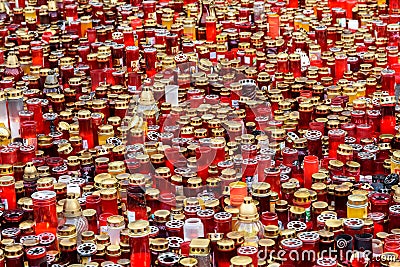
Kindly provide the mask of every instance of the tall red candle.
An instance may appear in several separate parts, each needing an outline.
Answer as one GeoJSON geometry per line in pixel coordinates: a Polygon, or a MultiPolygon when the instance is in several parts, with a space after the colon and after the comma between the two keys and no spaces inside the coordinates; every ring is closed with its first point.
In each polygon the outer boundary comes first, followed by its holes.
{"type": "Polygon", "coordinates": [[[303,160],[304,166],[304,187],[308,189],[311,189],[312,181],[312,174],[317,173],[319,168],[319,161],[317,156],[313,155],[309,155],[304,157],[304,162],[303,160]]]}

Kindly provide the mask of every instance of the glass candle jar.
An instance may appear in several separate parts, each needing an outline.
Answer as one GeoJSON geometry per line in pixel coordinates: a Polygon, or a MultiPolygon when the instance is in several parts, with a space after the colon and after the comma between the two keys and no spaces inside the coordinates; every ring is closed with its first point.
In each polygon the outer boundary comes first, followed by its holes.
{"type": "Polygon", "coordinates": [[[13,244],[5,247],[4,251],[5,257],[5,262],[6,266],[24,267],[24,261],[23,257],[24,255],[23,246],[20,244],[13,244]]]}
{"type": "Polygon", "coordinates": [[[184,229],[184,240],[186,241],[190,241],[197,238],[204,237],[204,226],[202,222],[199,218],[190,218],[185,220],[184,229]]]}
{"type": "MultiPolygon", "coordinates": [[[[21,90],[13,89],[14,90],[9,90],[7,93],[8,99],[7,97],[8,117],[8,128],[10,129],[12,138],[19,136],[20,121],[19,114],[20,111],[23,110],[23,95],[21,90]]],[[[43,120],[43,118],[38,118],[39,120],[43,120]]]]}
{"type": "Polygon", "coordinates": [[[207,233],[211,233],[214,232],[215,227],[214,220],[214,216],[215,212],[213,210],[209,209],[204,209],[206,210],[201,210],[197,212],[197,216],[199,217],[203,224],[204,228],[204,235],[205,237],[207,233]]]}
{"type": "Polygon", "coordinates": [[[83,147],[87,149],[88,148],[92,148],[94,145],[94,140],[92,128],[92,124],[91,115],[90,111],[86,110],[81,110],[78,112],[79,130],[79,135],[82,137],[83,141],[83,147]]]}
{"type": "Polygon", "coordinates": [[[303,243],[300,239],[294,238],[287,238],[289,239],[284,239],[280,242],[282,249],[286,252],[284,257],[286,260],[286,262],[294,263],[298,261],[300,261],[300,257],[301,253],[300,252],[303,247],[303,243]],[[294,257],[292,257],[288,255],[297,255],[294,257]]]}
{"type": "Polygon", "coordinates": [[[380,212],[386,215],[389,214],[389,210],[390,200],[391,198],[389,194],[375,192],[370,195],[369,194],[369,199],[371,207],[370,208],[371,212],[380,212]]]}
{"type": "Polygon", "coordinates": [[[266,211],[269,211],[269,198],[270,198],[269,194],[270,186],[268,183],[263,182],[260,182],[256,183],[252,183],[252,195],[253,199],[258,201],[259,203],[259,213],[262,213],[266,211]]]}
{"type": "Polygon", "coordinates": [[[277,200],[275,204],[275,211],[281,224],[285,227],[289,221],[288,204],[288,202],[284,200],[277,200]]]}
{"type": "Polygon", "coordinates": [[[385,214],[384,214],[380,212],[370,212],[367,217],[373,221],[373,231],[374,237],[376,237],[377,233],[386,231],[385,214]]]}
{"type": "Polygon", "coordinates": [[[307,255],[309,257],[301,260],[303,261],[312,262],[316,261],[319,250],[319,242],[320,238],[317,232],[303,232],[298,234],[298,237],[303,243],[302,251],[309,253],[307,254],[303,253],[303,255],[307,255]]]}
{"type": "Polygon", "coordinates": [[[334,187],[334,197],[335,209],[337,213],[338,217],[347,217],[347,207],[346,209],[349,193],[350,195],[350,189],[348,186],[344,185],[338,185],[334,187]]]}
{"type": "Polygon", "coordinates": [[[248,266],[248,262],[253,262],[253,266],[258,266],[258,247],[252,246],[242,246],[237,249],[237,252],[238,256],[236,256],[231,259],[231,263],[233,263],[235,262],[235,258],[242,256],[242,260],[241,260],[237,262],[243,265],[241,266],[248,266]],[[247,262],[247,263],[243,261],[246,260],[247,262]]]}
{"type": "Polygon", "coordinates": [[[169,219],[170,215],[170,212],[167,210],[158,210],[154,212],[154,218],[153,225],[157,227],[159,229],[159,233],[158,236],[162,238],[164,238],[167,236],[166,223],[169,219]]]}
{"type": "Polygon", "coordinates": [[[267,19],[270,26],[270,29],[268,33],[269,36],[274,39],[280,36],[280,32],[279,28],[280,22],[280,17],[278,14],[274,13],[268,13],[267,15],[267,19]]]}
{"type": "Polygon", "coordinates": [[[226,234],[232,231],[232,214],[227,212],[219,212],[214,215],[214,222],[216,226],[216,232],[218,233],[222,233],[226,234]]]}
{"type": "Polygon", "coordinates": [[[36,225],[35,229],[36,235],[44,232],[48,232],[56,234],[57,230],[58,222],[56,210],[56,193],[53,191],[40,191],[32,194],[34,217],[36,225]]]}
{"type": "Polygon", "coordinates": [[[244,182],[234,182],[229,184],[230,194],[230,199],[231,205],[236,207],[240,206],[243,201],[243,200],[247,195],[247,184],[244,182]]]}
{"type": "Polygon", "coordinates": [[[151,257],[149,239],[149,222],[142,220],[138,220],[129,224],[128,226],[130,233],[130,245],[131,249],[130,262],[131,260],[130,267],[139,267],[143,266],[146,267],[150,267],[151,263],[151,257]]]}
{"type": "Polygon", "coordinates": [[[102,213],[101,204],[101,197],[98,195],[90,195],[86,197],[86,209],[94,209],[98,215],[102,213]]]}
{"type": "Polygon", "coordinates": [[[0,198],[6,209],[12,210],[16,209],[17,205],[16,193],[15,188],[15,184],[14,177],[12,176],[4,176],[0,177],[0,198]]]}
{"type": "Polygon", "coordinates": [[[399,236],[394,234],[388,234],[384,239],[384,252],[386,253],[390,252],[399,253],[400,247],[399,240],[399,236]]]}
{"type": "Polygon", "coordinates": [[[39,247],[41,246],[37,247],[34,247],[30,248],[26,251],[26,255],[28,262],[29,266],[35,267],[39,267],[43,266],[47,264],[46,252],[46,248],[44,247],[39,247]]]}
{"type": "Polygon", "coordinates": [[[98,226],[98,222],[96,210],[92,209],[87,209],[83,210],[82,214],[86,219],[88,222],[88,231],[92,231],[94,234],[98,234],[99,232],[98,226]]]}
{"type": "Polygon", "coordinates": [[[313,174],[318,172],[319,166],[319,161],[317,156],[313,155],[309,155],[304,157],[304,187],[308,189],[311,189],[312,180],[312,176],[313,174]]]}
{"type": "Polygon", "coordinates": [[[206,31],[207,41],[214,42],[216,41],[216,25],[217,19],[213,16],[207,16],[206,21],[206,31]]]}
{"type": "Polygon", "coordinates": [[[304,137],[307,139],[308,154],[317,156],[319,159],[322,158],[322,134],[320,131],[316,130],[308,130],[304,137]]]}
{"type": "Polygon", "coordinates": [[[265,180],[265,182],[269,183],[271,187],[270,188],[271,191],[277,192],[280,197],[281,193],[281,190],[280,173],[280,169],[278,168],[269,168],[264,170],[265,180]]]}
{"type": "Polygon", "coordinates": [[[118,213],[117,193],[117,190],[114,188],[109,188],[107,189],[103,189],[100,191],[101,201],[102,212],[105,213],[109,213],[117,215],[118,213]]]}
{"type": "Polygon", "coordinates": [[[389,209],[389,220],[388,231],[392,230],[393,229],[400,228],[400,205],[391,205],[389,209]]]}
{"type": "Polygon", "coordinates": [[[383,69],[381,73],[382,77],[382,88],[385,88],[386,91],[388,91],[390,96],[394,96],[395,94],[395,71],[391,69],[383,69]]]}
{"type": "Polygon", "coordinates": [[[127,210],[128,222],[132,222],[136,220],[143,220],[147,219],[146,202],[145,196],[142,190],[139,186],[128,186],[127,191],[127,210]]]}
{"type": "Polygon", "coordinates": [[[342,78],[343,78],[344,73],[346,72],[348,68],[347,61],[347,56],[344,54],[339,54],[335,56],[335,79],[338,80],[342,78]]]}
{"type": "Polygon", "coordinates": [[[234,241],[230,239],[222,239],[218,241],[217,242],[217,249],[215,252],[215,256],[217,260],[217,266],[222,267],[230,267],[230,259],[236,255],[236,251],[234,241]]]}
{"type": "Polygon", "coordinates": [[[183,238],[183,229],[184,223],[183,221],[175,220],[171,220],[166,223],[166,229],[169,237],[178,237],[183,238]]]}
{"type": "Polygon", "coordinates": [[[364,195],[351,195],[348,197],[347,206],[347,217],[350,218],[365,218],[367,217],[368,205],[368,198],[364,195]]]}
{"type": "Polygon", "coordinates": [[[362,234],[363,232],[364,222],[362,219],[358,218],[346,218],[343,220],[344,232],[344,233],[349,235],[353,236],[356,234],[362,234]]]}
{"type": "Polygon", "coordinates": [[[396,134],[396,132],[395,128],[396,124],[395,111],[394,111],[396,103],[394,96],[382,96],[380,100],[380,110],[381,114],[380,129],[380,133],[383,134],[396,134]]]}
{"type": "Polygon", "coordinates": [[[107,139],[113,137],[114,137],[114,130],[112,125],[102,125],[100,126],[99,126],[97,135],[98,137],[98,143],[99,145],[103,145],[106,144],[107,139]]]}

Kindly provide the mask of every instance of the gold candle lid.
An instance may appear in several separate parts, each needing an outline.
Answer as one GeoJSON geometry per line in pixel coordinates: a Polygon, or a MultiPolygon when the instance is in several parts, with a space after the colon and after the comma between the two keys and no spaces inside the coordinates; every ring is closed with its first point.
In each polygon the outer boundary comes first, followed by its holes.
{"type": "Polygon", "coordinates": [[[252,267],[252,258],[248,256],[235,256],[230,260],[231,264],[231,267],[252,267]]]}
{"type": "Polygon", "coordinates": [[[226,237],[234,241],[235,245],[235,246],[239,246],[243,244],[244,240],[244,234],[240,232],[236,231],[233,231],[228,233],[227,232],[226,237]]]}
{"type": "Polygon", "coordinates": [[[151,250],[160,252],[165,251],[168,249],[168,240],[165,238],[155,238],[150,240],[150,248],[151,250]]]}
{"type": "Polygon", "coordinates": [[[107,226],[110,227],[123,227],[125,225],[124,221],[124,217],[120,215],[113,215],[107,218],[107,226]]]}
{"type": "Polygon", "coordinates": [[[76,217],[81,216],[82,213],[81,208],[81,207],[78,200],[74,198],[73,199],[69,198],[66,198],[63,207],[63,213],[65,217],[76,217]]]}
{"type": "Polygon", "coordinates": [[[66,225],[59,226],[57,230],[57,236],[62,238],[69,237],[76,237],[76,229],[75,225],[69,224],[64,224],[66,225]]]}
{"type": "Polygon", "coordinates": [[[242,221],[254,221],[258,220],[259,216],[256,205],[254,203],[251,197],[245,197],[242,204],[240,205],[239,210],[239,214],[238,219],[242,221]]]}
{"type": "Polygon", "coordinates": [[[164,222],[168,221],[168,217],[170,216],[170,211],[166,210],[158,210],[154,212],[154,220],[158,222],[164,222]]]}
{"type": "Polygon", "coordinates": [[[274,238],[278,236],[280,232],[280,230],[278,226],[274,225],[268,225],[264,227],[264,233],[265,237],[270,238],[274,238]]]}
{"type": "Polygon", "coordinates": [[[196,239],[192,239],[189,246],[190,251],[189,252],[190,255],[196,255],[209,254],[210,250],[210,241],[209,239],[205,239],[195,238],[196,239]]]}
{"type": "Polygon", "coordinates": [[[75,239],[62,239],[59,244],[60,249],[61,251],[66,250],[70,250],[77,247],[77,244],[75,239]]]}
{"type": "Polygon", "coordinates": [[[325,221],[325,226],[328,231],[336,231],[342,229],[343,223],[344,222],[340,219],[329,219],[325,221]]]}
{"type": "Polygon", "coordinates": [[[368,200],[367,196],[360,194],[356,194],[348,196],[348,202],[346,202],[350,205],[365,205],[368,201],[368,200]]]}
{"type": "Polygon", "coordinates": [[[22,255],[23,255],[23,248],[21,244],[14,244],[10,245],[7,245],[4,249],[6,258],[10,258],[19,257],[22,255]]]}
{"type": "Polygon", "coordinates": [[[179,261],[181,262],[179,262],[182,267],[197,267],[198,265],[198,261],[197,259],[192,257],[187,257],[189,258],[184,258],[179,261]]]}
{"type": "Polygon", "coordinates": [[[235,249],[235,244],[233,240],[224,238],[226,239],[217,240],[217,246],[218,250],[223,251],[231,251],[235,249]]]}

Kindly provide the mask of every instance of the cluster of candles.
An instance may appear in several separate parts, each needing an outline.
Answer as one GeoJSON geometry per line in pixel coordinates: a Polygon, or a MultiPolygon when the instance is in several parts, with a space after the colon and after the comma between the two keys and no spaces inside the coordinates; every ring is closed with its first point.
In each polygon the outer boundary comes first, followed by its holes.
{"type": "Polygon", "coordinates": [[[400,263],[400,118],[396,96],[396,83],[400,81],[399,47],[400,21],[398,0],[338,1],[168,0],[87,1],[83,0],[13,0],[0,3],[0,186],[1,213],[0,266],[13,267],[77,266],[99,267],[179,267],[288,267],[311,264],[320,267],[333,267],[351,264],[356,267],[397,267],[400,263]]]}

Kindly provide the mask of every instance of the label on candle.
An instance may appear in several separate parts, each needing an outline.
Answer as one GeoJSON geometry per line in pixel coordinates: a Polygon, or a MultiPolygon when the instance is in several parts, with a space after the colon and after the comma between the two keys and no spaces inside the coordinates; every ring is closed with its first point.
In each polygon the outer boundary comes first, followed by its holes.
{"type": "Polygon", "coordinates": [[[71,183],[67,185],[67,194],[75,194],[79,195],[81,194],[80,190],[80,186],[77,184],[71,183]]]}
{"type": "Polygon", "coordinates": [[[139,60],[133,60],[132,62],[131,60],[131,65],[132,71],[137,71],[139,68],[139,60]]]}
{"type": "Polygon", "coordinates": [[[215,52],[210,52],[210,59],[216,59],[217,57],[217,53],[215,52]]]}
{"type": "Polygon", "coordinates": [[[237,108],[239,107],[239,100],[232,100],[232,107],[237,108]]]}
{"type": "Polygon", "coordinates": [[[136,91],[137,89],[137,87],[135,86],[128,86],[128,91],[136,91]]]}
{"type": "Polygon", "coordinates": [[[311,220],[311,208],[310,207],[306,209],[305,210],[306,218],[306,222],[310,222],[311,220]]]}
{"type": "Polygon", "coordinates": [[[156,16],[156,12],[151,12],[153,13],[149,13],[148,16],[149,19],[157,20],[156,16]]]}
{"type": "Polygon", "coordinates": [[[301,62],[301,68],[308,68],[306,67],[310,66],[310,59],[306,53],[300,50],[296,50],[300,54],[301,60],[300,58],[301,62]]]}
{"type": "Polygon", "coordinates": [[[108,230],[107,226],[100,226],[100,233],[107,233],[107,229],[108,230]]]}
{"type": "Polygon", "coordinates": [[[117,59],[119,58],[116,58],[112,61],[114,61],[113,64],[113,65],[118,66],[122,66],[123,64],[123,59],[121,58],[117,59]]]}
{"type": "Polygon", "coordinates": [[[156,44],[155,43],[155,37],[148,37],[147,40],[148,43],[152,45],[156,44]]]}
{"type": "Polygon", "coordinates": [[[245,64],[250,64],[250,57],[244,57],[244,60],[245,64]]]}
{"type": "Polygon", "coordinates": [[[183,195],[183,186],[181,186],[177,185],[175,189],[176,191],[176,195],[183,195]]]}
{"type": "Polygon", "coordinates": [[[275,201],[271,201],[273,202],[270,202],[270,212],[275,212],[275,201]]]}
{"type": "Polygon", "coordinates": [[[127,215],[129,223],[132,222],[136,220],[136,216],[134,211],[127,211],[127,215]]]}
{"type": "Polygon", "coordinates": [[[26,145],[31,145],[35,147],[36,149],[37,145],[37,138],[27,138],[25,141],[26,145]]]}
{"type": "Polygon", "coordinates": [[[8,200],[6,199],[2,199],[1,201],[4,206],[5,209],[8,210],[8,200]]]}
{"type": "Polygon", "coordinates": [[[319,52],[317,51],[313,52],[315,51],[310,51],[309,54],[310,61],[316,61],[321,59],[321,54],[319,50],[319,52]]]}
{"type": "Polygon", "coordinates": [[[281,152],[285,147],[285,142],[281,142],[280,144],[281,152]]]}
{"type": "Polygon", "coordinates": [[[340,26],[345,28],[346,26],[346,18],[337,18],[337,22],[340,26]]]}
{"type": "Polygon", "coordinates": [[[359,26],[358,20],[349,20],[348,23],[348,28],[352,30],[356,30],[360,27],[359,26]]]}
{"type": "Polygon", "coordinates": [[[173,55],[177,54],[179,50],[179,46],[174,46],[172,47],[171,48],[171,52],[173,55]]]}
{"type": "Polygon", "coordinates": [[[83,147],[84,149],[88,149],[88,141],[86,140],[82,140],[83,147]]]}

